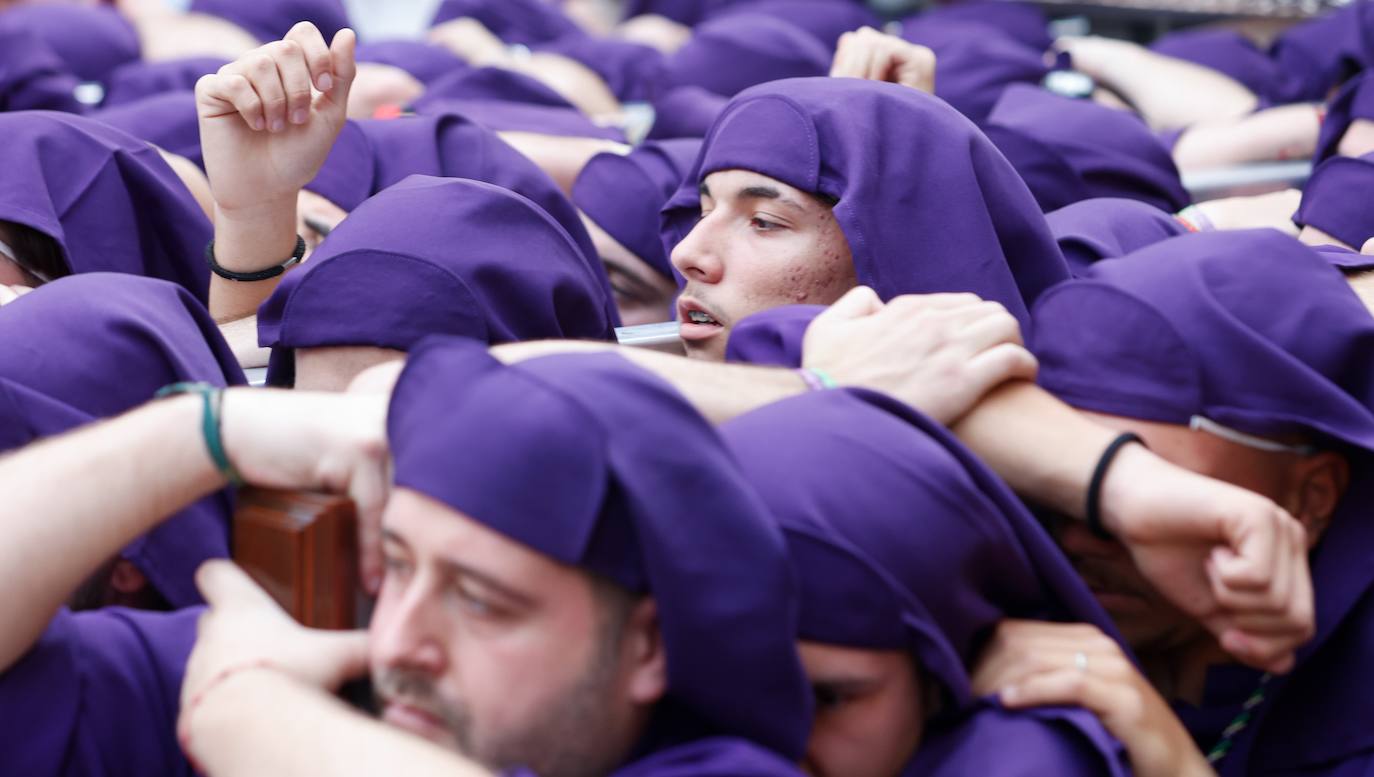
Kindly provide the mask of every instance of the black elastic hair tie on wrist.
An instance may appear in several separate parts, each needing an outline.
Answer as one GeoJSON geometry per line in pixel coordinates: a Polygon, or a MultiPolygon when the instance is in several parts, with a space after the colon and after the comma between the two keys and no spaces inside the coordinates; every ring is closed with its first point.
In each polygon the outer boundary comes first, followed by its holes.
{"type": "Polygon", "coordinates": [[[295,248],[291,256],[280,264],[263,270],[251,272],[238,272],[229,270],[218,264],[214,251],[215,243],[213,239],[208,244],[205,253],[206,260],[212,272],[223,278],[238,282],[253,282],[271,279],[282,275],[289,267],[302,261],[306,248],[306,244],[303,238],[298,234],[295,248]]]}
{"type": "Polygon", "coordinates": [[[1097,537],[1104,540],[1115,540],[1114,536],[1102,525],[1100,502],[1102,484],[1112,463],[1121,449],[1126,445],[1132,443],[1145,444],[1137,434],[1126,432],[1117,436],[1106,448],[1099,459],[1091,478],[1087,493],[1085,517],[1088,528],[1097,537]]]}

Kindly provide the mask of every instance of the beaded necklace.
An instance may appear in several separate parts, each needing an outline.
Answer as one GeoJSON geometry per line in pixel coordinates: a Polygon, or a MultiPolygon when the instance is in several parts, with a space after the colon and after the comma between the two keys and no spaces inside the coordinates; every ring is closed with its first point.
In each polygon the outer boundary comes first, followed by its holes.
{"type": "Polygon", "coordinates": [[[1211,748],[1206,757],[1209,764],[1215,765],[1225,758],[1233,745],[1236,736],[1246,729],[1251,721],[1255,710],[1265,702],[1267,685],[1272,678],[1272,674],[1266,672],[1260,679],[1257,687],[1243,704],[1240,712],[1223,731],[1220,740],[1211,748]]]}

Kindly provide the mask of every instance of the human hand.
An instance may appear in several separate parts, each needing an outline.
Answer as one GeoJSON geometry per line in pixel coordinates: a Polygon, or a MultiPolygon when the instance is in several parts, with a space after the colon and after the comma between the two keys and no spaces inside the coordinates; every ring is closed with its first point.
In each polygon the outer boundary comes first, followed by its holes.
{"type": "Polygon", "coordinates": [[[1243,663],[1279,674],[1293,668],[1296,650],[1315,633],[1312,584],[1307,562],[1308,547],[1303,526],[1270,500],[1249,491],[1170,464],[1138,445],[1123,447],[1103,482],[1101,506],[1104,526],[1125,546],[1140,573],[1179,609],[1196,619],[1219,639],[1221,646],[1243,663]]]}
{"type": "Polygon", "coordinates": [[[357,508],[362,581],[369,592],[378,590],[382,574],[381,547],[381,515],[390,490],[389,460],[385,428],[388,397],[381,395],[253,389],[231,389],[225,392],[221,419],[224,444],[228,457],[246,482],[273,488],[318,490],[349,495],[357,508]]]}
{"type": "Polygon", "coordinates": [[[1005,708],[1014,709],[1059,705],[1079,706],[1093,712],[1110,732],[1125,745],[1135,774],[1141,777],[1174,777],[1213,774],[1209,765],[1169,706],[1124,654],[1119,645],[1092,625],[1016,620],[1002,621],[973,669],[972,684],[976,696],[997,695],[1005,708]]]}
{"type": "Polygon", "coordinates": [[[205,164],[218,210],[225,213],[252,212],[265,208],[293,207],[297,192],[317,174],[343,126],[349,94],[356,70],[354,60],[355,34],[347,29],[340,31],[328,47],[314,25],[304,21],[294,27],[283,40],[260,47],[197,82],[196,91],[205,164]]]}
{"type": "Polygon", "coordinates": [[[829,75],[833,77],[849,77],[896,83],[933,94],[935,90],[936,56],[931,49],[879,31],[870,27],[863,27],[856,31],[846,32],[840,37],[829,75]]]}
{"type": "Polygon", "coordinates": [[[1018,321],[1000,305],[969,294],[904,295],[884,305],[870,288],[860,287],[852,290],[810,323],[803,342],[803,366],[823,370],[839,384],[869,388],[892,395],[947,426],[959,419],[993,388],[1009,379],[1034,379],[1038,363],[1023,346],[1018,321]]]}
{"type": "Polygon", "coordinates": [[[1216,230],[1234,230],[1258,228],[1273,228],[1295,237],[1299,231],[1292,219],[1301,204],[1302,192],[1295,188],[1260,195],[1231,197],[1197,203],[1195,207],[1203,212],[1216,230]]]}
{"type": "Polygon", "coordinates": [[[468,17],[462,17],[438,24],[429,31],[428,42],[442,46],[474,66],[498,66],[506,62],[508,55],[506,44],[479,21],[468,17]]]}

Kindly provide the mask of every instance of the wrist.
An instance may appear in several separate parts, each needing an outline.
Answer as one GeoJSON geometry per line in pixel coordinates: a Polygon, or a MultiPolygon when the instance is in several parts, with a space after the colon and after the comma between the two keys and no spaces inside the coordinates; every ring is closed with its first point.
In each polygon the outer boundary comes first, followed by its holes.
{"type": "Polygon", "coordinates": [[[1154,482],[1148,472],[1160,460],[1142,444],[1129,444],[1120,449],[1104,477],[1099,495],[1099,513],[1102,527],[1116,537],[1124,541],[1131,534],[1133,509],[1133,504],[1138,495],[1141,485],[1154,482]]]}
{"type": "Polygon", "coordinates": [[[282,199],[266,200],[245,208],[227,209],[217,203],[215,207],[214,237],[216,262],[223,268],[236,272],[253,272],[281,264],[295,251],[297,236],[297,204],[295,195],[282,199]]]}
{"type": "Polygon", "coordinates": [[[181,710],[178,728],[178,739],[183,752],[190,760],[198,773],[214,772],[225,760],[242,750],[233,735],[247,728],[246,723],[256,718],[262,710],[271,707],[273,697],[295,681],[287,675],[277,670],[268,662],[262,661],[231,667],[212,680],[181,710]]]}

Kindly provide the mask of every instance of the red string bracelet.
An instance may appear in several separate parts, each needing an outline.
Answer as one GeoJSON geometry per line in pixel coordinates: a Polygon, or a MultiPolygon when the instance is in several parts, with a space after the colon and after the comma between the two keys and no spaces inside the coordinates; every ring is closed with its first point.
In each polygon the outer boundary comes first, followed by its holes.
{"type": "Polygon", "coordinates": [[[182,719],[187,725],[179,727],[178,734],[179,743],[194,772],[205,773],[196,761],[191,749],[190,716],[209,694],[233,676],[250,670],[263,669],[278,671],[278,667],[269,659],[257,659],[245,663],[232,665],[220,671],[196,694],[190,699],[181,714],[182,719]]]}

